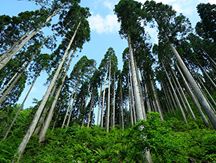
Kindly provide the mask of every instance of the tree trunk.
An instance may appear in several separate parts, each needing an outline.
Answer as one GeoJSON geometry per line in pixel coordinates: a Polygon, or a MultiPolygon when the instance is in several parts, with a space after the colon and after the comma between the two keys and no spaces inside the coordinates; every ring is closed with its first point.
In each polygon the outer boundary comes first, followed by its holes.
{"type": "Polygon", "coordinates": [[[100,94],[99,101],[98,112],[97,125],[98,127],[99,125],[100,110],[101,99],[102,91],[102,83],[100,86],[100,94]]]}
{"type": "MultiPolygon", "coordinates": [[[[76,51],[76,47],[73,52],[73,54],[72,54],[66,69],[63,77],[61,81],[61,85],[60,85],[58,90],[55,96],[55,98],[53,102],[50,111],[49,109],[49,114],[48,114],[44,125],[40,133],[39,138],[39,142],[41,142],[45,140],[45,135],[52,119],[54,113],[54,109],[58,101],[59,96],[65,80],[68,71],[74,55],[76,51]]],[[[71,51],[70,51],[68,55],[69,55],[71,51]]]]}
{"type": "MultiPolygon", "coordinates": [[[[186,111],[188,116],[190,116],[189,112],[188,111],[184,101],[178,87],[176,83],[173,75],[171,75],[173,74],[169,72],[171,76],[171,80],[172,79],[177,92],[178,92],[179,96],[186,111]]],[[[176,80],[177,80],[177,79],[176,78],[176,80]]]]}
{"type": "Polygon", "coordinates": [[[89,129],[90,123],[91,113],[93,101],[94,93],[94,89],[93,87],[93,92],[92,93],[90,106],[88,120],[87,126],[89,129]]]}
{"type": "Polygon", "coordinates": [[[200,83],[205,90],[208,95],[211,99],[215,106],[216,106],[216,102],[215,101],[205,86],[202,80],[203,79],[199,79],[201,78],[197,75],[197,77],[200,83]]]}
{"type": "Polygon", "coordinates": [[[131,72],[130,61],[128,60],[129,69],[130,83],[131,89],[131,93],[132,99],[131,97],[132,101],[132,107],[134,119],[134,123],[136,124],[137,120],[136,116],[135,107],[134,96],[133,91],[134,93],[133,89],[132,80],[131,75],[132,77],[131,72]]]}
{"type": "MultiPolygon", "coordinates": [[[[177,81],[177,77],[172,68],[171,69],[171,70],[175,79],[176,79],[177,83],[182,95],[183,95],[183,97],[189,109],[194,120],[196,120],[196,118],[193,112],[187,99],[181,86],[178,80],[177,81]]],[[[170,67],[171,67],[171,66],[170,65],[170,67]]]]}
{"type": "Polygon", "coordinates": [[[150,103],[149,98],[148,92],[147,85],[145,81],[145,79],[143,73],[143,69],[141,72],[141,76],[143,80],[144,85],[145,97],[147,106],[147,110],[150,111],[151,111],[150,103]]]}
{"type": "Polygon", "coordinates": [[[122,128],[123,131],[124,129],[124,119],[123,106],[123,99],[122,95],[123,97],[122,86],[122,82],[120,77],[120,91],[121,105],[121,120],[122,124],[121,122],[122,128]]]}
{"type": "Polygon", "coordinates": [[[198,64],[202,71],[207,77],[211,83],[214,87],[216,90],[216,84],[214,82],[205,70],[200,64],[196,58],[194,57],[195,60],[198,64]]]}
{"type": "Polygon", "coordinates": [[[131,65],[132,74],[132,78],[133,82],[132,81],[134,92],[135,102],[137,114],[137,119],[140,120],[140,119],[143,120],[143,119],[146,120],[146,117],[144,116],[143,109],[141,104],[141,100],[142,100],[140,95],[138,82],[138,78],[136,72],[135,66],[134,63],[135,63],[134,60],[133,51],[131,43],[131,39],[129,35],[128,36],[128,43],[130,55],[131,65]]]}
{"type": "Polygon", "coordinates": [[[63,3],[59,9],[54,11],[53,14],[48,17],[45,22],[44,22],[38,27],[33,31],[18,45],[13,50],[10,54],[0,62],[0,70],[4,67],[17,52],[32,38],[46,23],[50,21],[52,17],[56,15],[64,5],[63,3]]]}
{"type": "Polygon", "coordinates": [[[66,127],[70,126],[69,125],[70,120],[71,118],[73,106],[75,101],[78,89],[79,84],[77,84],[76,91],[74,96],[72,106],[71,104],[71,109],[68,119],[66,127]]]}
{"type": "Polygon", "coordinates": [[[168,100],[168,102],[170,106],[171,111],[175,114],[174,106],[171,99],[169,95],[171,94],[167,91],[167,90],[164,85],[164,83],[162,80],[161,85],[162,87],[165,95],[168,100]]]}
{"type": "Polygon", "coordinates": [[[128,78],[128,85],[129,99],[129,107],[130,109],[131,121],[133,127],[133,115],[132,110],[131,99],[131,95],[129,83],[129,74],[127,78],[128,78]]]}
{"type": "MultiPolygon", "coordinates": [[[[128,35],[128,42],[130,57],[131,62],[132,76],[133,82],[132,82],[134,90],[135,101],[137,114],[137,119],[140,120],[140,119],[143,120],[147,120],[146,117],[143,112],[142,106],[140,102],[140,101],[144,99],[140,99],[140,96],[138,86],[138,76],[137,78],[134,62],[135,64],[134,59],[133,50],[132,48],[130,35],[128,35]]],[[[152,162],[151,155],[149,150],[147,150],[145,151],[146,155],[145,157],[147,162],[152,162]]]]}
{"type": "Polygon", "coordinates": [[[192,100],[196,106],[204,122],[206,126],[207,127],[211,126],[210,125],[207,119],[202,111],[201,107],[195,96],[186,80],[184,76],[177,63],[176,62],[176,67],[180,74],[183,80],[186,87],[186,89],[192,99],[192,100]]]}
{"type": "Polygon", "coordinates": [[[165,120],[163,118],[163,116],[159,102],[157,94],[154,83],[152,78],[151,75],[149,75],[152,88],[155,100],[156,106],[160,115],[161,120],[165,120]]]}
{"type": "Polygon", "coordinates": [[[22,69],[22,68],[26,67],[24,66],[27,62],[26,60],[25,62],[16,73],[4,87],[0,93],[0,96],[2,94],[9,85],[14,79],[18,74],[18,72],[19,74],[22,69]]]}
{"type": "Polygon", "coordinates": [[[3,139],[5,140],[7,138],[8,134],[12,127],[16,119],[24,104],[28,96],[31,91],[31,90],[33,87],[41,71],[40,69],[40,71],[36,77],[35,78],[30,88],[23,101],[16,114],[12,122],[5,135],[3,139]]]}
{"type": "Polygon", "coordinates": [[[28,66],[40,50],[48,39],[49,39],[49,35],[44,42],[37,51],[32,57],[22,70],[16,78],[11,84],[9,87],[4,93],[0,99],[0,105],[11,90],[12,90],[16,83],[24,72],[28,66]]]}
{"type": "Polygon", "coordinates": [[[64,127],[67,117],[69,109],[71,105],[70,105],[73,98],[73,95],[75,91],[77,83],[79,86],[78,81],[80,80],[81,74],[78,80],[76,80],[73,91],[70,98],[69,104],[67,108],[65,116],[61,127],[62,129],[64,127]]]}
{"type": "MultiPolygon", "coordinates": [[[[64,62],[72,43],[74,39],[80,24],[79,24],[76,29],[74,34],[71,39],[69,44],[66,50],[55,74],[46,92],[36,113],[35,114],[34,118],[27,132],[18,148],[17,154],[18,153],[20,153],[18,160],[19,161],[21,157],[30,138],[36,126],[40,116],[46,103],[52,88],[54,84],[64,62]]],[[[16,153],[14,156],[16,157],[16,153]]]]}
{"type": "Polygon", "coordinates": [[[4,58],[5,60],[5,58],[10,51],[13,50],[14,47],[22,40],[33,30],[31,29],[25,33],[21,38],[12,45],[13,46],[9,48],[4,54],[0,56],[0,63],[4,58]]]}
{"type": "Polygon", "coordinates": [[[101,127],[103,127],[103,113],[104,107],[105,93],[105,88],[106,80],[106,76],[104,76],[104,85],[103,98],[102,104],[101,117],[101,127]]]}
{"type": "Polygon", "coordinates": [[[161,61],[166,74],[168,80],[173,91],[175,99],[176,99],[178,105],[184,119],[186,124],[188,124],[186,117],[182,108],[179,100],[173,86],[170,79],[165,67],[163,63],[163,61],[161,61]]]}
{"type": "MultiPolygon", "coordinates": [[[[44,109],[42,114],[40,118],[38,124],[38,128],[37,126],[34,132],[35,135],[39,135],[38,134],[42,125],[43,123],[44,125],[44,120],[46,116],[48,109],[49,109],[47,105],[45,108],[46,109],[44,109]]],[[[56,83],[52,90],[50,95],[49,98],[52,98],[53,97],[56,90],[57,84],[57,80],[61,77],[62,73],[63,72],[61,72],[56,81],[56,83]]]]}
{"type": "Polygon", "coordinates": [[[113,126],[115,129],[115,71],[114,73],[114,82],[113,95],[113,126]]]}
{"type": "Polygon", "coordinates": [[[170,111],[171,113],[171,110],[174,114],[173,110],[174,110],[169,98],[169,97],[166,91],[162,81],[161,82],[161,89],[162,87],[161,91],[162,89],[165,96],[165,98],[167,102],[168,107],[170,111]]]}
{"type": "Polygon", "coordinates": [[[106,122],[107,120],[106,125],[106,132],[109,132],[109,124],[110,110],[110,87],[111,73],[111,60],[110,58],[109,72],[109,81],[108,94],[108,100],[107,113],[107,117],[106,122]]]}
{"type": "MultiPolygon", "coordinates": [[[[90,83],[89,81],[88,90],[88,91],[85,103],[84,110],[84,114],[86,114],[86,109],[88,98],[90,87],[90,83]]],[[[82,127],[84,126],[84,121],[85,117],[83,117],[82,124],[81,128],[82,127]]],[[[92,64],[91,74],[90,78],[91,80],[92,74],[93,66],[92,64]]]]}
{"type": "Polygon", "coordinates": [[[175,55],[183,72],[188,80],[198,99],[201,105],[206,113],[212,124],[215,130],[216,130],[216,116],[214,112],[212,111],[211,107],[203,95],[201,91],[193,78],[183,61],[173,45],[170,43],[169,39],[164,30],[163,31],[171,49],[175,55]]]}
{"type": "Polygon", "coordinates": [[[52,128],[52,133],[54,129],[59,116],[61,109],[63,103],[62,102],[58,111],[57,116],[52,128]]]}

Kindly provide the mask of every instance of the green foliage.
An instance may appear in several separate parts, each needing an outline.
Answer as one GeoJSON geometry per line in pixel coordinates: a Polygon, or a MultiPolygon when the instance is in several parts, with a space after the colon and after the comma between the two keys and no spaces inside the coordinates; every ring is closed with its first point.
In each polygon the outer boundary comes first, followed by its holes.
{"type": "MultiPolygon", "coordinates": [[[[150,150],[153,162],[181,162],[181,163],[193,161],[194,162],[216,162],[216,134],[215,130],[207,129],[200,125],[201,120],[197,119],[197,123],[193,121],[189,117],[189,125],[186,125],[180,116],[180,112],[176,111],[176,118],[171,118],[172,114],[164,116],[168,120],[161,121],[158,113],[150,112],[147,115],[147,121],[142,120],[132,127],[123,131],[118,126],[115,128],[111,128],[109,133],[105,132],[105,128],[94,126],[90,128],[85,127],[81,128],[76,124],[65,129],[57,128],[52,132],[49,129],[46,134],[46,140],[42,143],[38,143],[38,136],[34,135],[31,138],[21,159],[21,162],[79,162],[127,162],[142,162],[146,149],[150,150]]],[[[0,142],[0,162],[10,162],[29,125],[29,123],[11,131],[9,138],[0,142]]],[[[22,116],[26,117],[33,115],[34,109],[33,111],[25,110],[22,111],[22,116]]],[[[27,117],[25,121],[31,121],[27,117]]]]}

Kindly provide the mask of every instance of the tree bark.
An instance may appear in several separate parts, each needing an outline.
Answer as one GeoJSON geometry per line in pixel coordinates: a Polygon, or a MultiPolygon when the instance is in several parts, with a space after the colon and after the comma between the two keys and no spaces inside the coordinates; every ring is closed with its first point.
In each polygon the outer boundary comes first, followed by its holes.
{"type": "Polygon", "coordinates": [[[168,74],[165,67],[163,63],[163,61],[161,61],[166,74],[168,80],[173,91],[175,99],[176,99],[178,105],[184,119],[186,124],[188,124],[186,117],[182,108],[179,100],[173,86],[168,74]]]}
{"type": "Polygon", "coordinates": [[[57,116],[52,128],[52,133],[54,129],[59,116],[61,109],[63,103],[62,102],[58,111],[57,116]]]}
{"type": "Polygon", "coordinates": [[[216,106],[216,102],[215,101],[205,86],[202,80],[203,79],[199,79],[201,78],[197,75],[197,77],[200,83],[205,90],[208,95],[211,99],[215,106],[216,106]]]}
{"type": "MultiPolygon", "coordinates": [[[[39,138],[39,142],[41,142],[45,140],[45,135],[52,119],[54,113],[54,109],[58,101],[59,96],[65,80],[68,71],[74,55],[76,51],[76,47],[73,52],[73,54],[72,54],[66,69],[63,77],[61,82],[62,82],[55,96],[55,98],[52,104],[51,109],[50,109],[48,114],[44,125],[40,133],[39,138]]],[[[69,55],[71,51],[70,51],[68,55],[69,55]]]]}
{"type": "Polygon", "coordinates": [[[163,116],[159,102],[157,94],[153,80],[151,76],[152,75],[149,75],[152,88],[155,100],[156,104],[156,106],[160,115],[161,120],[165,120],[163,118],[163,116]]]}
{"type": "Polygon", "coordinates": [[[14,49],[10,54],[0,62],[0,70],[4,67],[17,52],[32,38],[46,23],[50,21],[52,17],[56,15],[64,5],[63,3],[59,9],[54,11],[53,14],[48,17],[45,22],[44,22],[38,27],[33,31],[18,45],[14,49]]]}
{"type": "Polygon", "coordinates": [[[100,86],[100,94],[99,101],[98,112],[97,125],[98,127],[99,125],[100,110],[101,99],[102,91],[102,83],[100,86]]]}
{"type": "Polygon", "coordinates": [[[122,82],[120,77],[120,91],[121,105],[121,120],[122,124],[121,122],[122,128],[123,131],[124,129],[124,119],[123,106],[123,99],[122,95],[123,97],[122,86],[122,82]]]}
{"type": "Polygon", "coordinates": [[[104,107],[105,93],[105,88],[106,80],[106,76],[104,76],[104,85],[103,98],[102,104],[101,117],[101,127],[103,127],[103,113],[104,107]]]}
{"type": "Polygon", "coordinates": [[[93,90],[91,97],[91,100],[89,112],[88,121],[87,126],[89,129],[90,123],[91,113],[93,101],[94,93],[94,87],[93,90]]]}
{"type": "Polygon", "coordinates": [[[14,73],[14,75],[10,80],[4,87],[0,93],[0,96],[2,94],[9,85],[14,79],[22,69],[22,68],[26,67],[24,66],[27,62],[26,60],[25,62],[16,73],[15,75],[14,73]]]}
{"type": "MultiPolygon", "coordinates": [[[[86,109],[88,98],[90,87],[90,83],[89,81],[88,90],[88,91],[85,103],[84,110],[84,115],[86,111],[86,109]]],[[[83,117],[82,124],[81,128],[82,127],[84,126],[84,121],[85,117],[83,117]]],[[[90,78],[91,80],[92,74],[93,66],[92,64],[91,74],[90,78]]]]}
{"type": "MultiPolygon", "coordinates": [[[[187,105],[189,109],[194,120],[196,120],[196,118],[193,112],[187,99],[181,86],[178,80],[177,81],[177,77],[172,68],[171,69],[171,70],[175,79],[176,79],[178,86],[180,90],[187,105]]],[[[170,65],[170,67],[171,67],[171,66],[170,65]]]]}
{"type": "Polygon", "coordinates": [[[24,104],[28,96],[31,91],[31,90],[33,87],[41,71],[40,69],[40,71],[36,77],[35,78],[31,86],[24,99],[16,114],[12,122],[11,123],[10,127],[8,129],[3,139],[5,140],[7,138],[8,134],[12,127],[16,119],[24,104]]]}
{"type": "Polygon", "coordinates": [[[79,79],[80,81],[81,74],[78,80],[76,80],[73,91],[70,98],[69,104],[67,108],[65,116],[61,127],[62,129],[64,127],[67,117],[69,109],[71,105],[70,105],[73,98],[73,95],[75,91],[76,87],[76,84],[77,86],[79,79]]]}
{"type": "MultiPolygon", "coordinates": [[[[171,75],[173,74],[169,72],[171,76],[171,80],[172,79],[177,92],[178,92],[180,99],[181,100],[184,107],[186,111],[188,116],[190,116],[189,112],[188,111],[182,96],[176,83],[173,75],[171,75]]],[[[176,80],[177,80],[177,79],[176,78],[176,80]]]]}
{"type": "Polygon", "coordinates": [[[169,45],[171,49],[175,55],[183,72],[188,80],[196,95],[201,105],[206,113],[212,124],[215,130],[216,130],[216,116],[214,112],[212,111],[211,107],[203,95],[201,91],[193,78],[183,61],[173,45],[169,42],[169,39],[167,36],[168,35],[165,35],[168,43],[169,43],[169,45]]]}
{"type": "Polygon", "coordinates": [[[73,106],[75,101],[78,89],[79,84],[77,84],[76,91],[74,96],[72,106],[71,104],[71,109],[68,119],[66,127],[70,126],[69,125],[70,120],[71,118],[73,106]]]}
{"type": "Polygon", "coordinates": [[[106,125],[106,132],[109,132],[109,124],[110,110],[110,87],[111,73],[111,60],[110,58],[109,71],[109,80],[108,95],[108,100],[107,113],[107,117],[106,122],[107,120],[106,125]]]}
{"type": "Polygon", "coordinates": [[[12,45],[12,47],[11,47],[1,56],[0,57],[0,63],[4,58],[5,60],[5,58],[10,51],[13,50],[14,47],[22,40],[33,30],[31,29],[25,33],[21,38],[12,45]]]}
{"type": "Polygon", "coordinates": [[[132,107],[134,119],[134,123],[136,124],[137,120],[136,116],[135,107],[134,96],[133,91],[134,93],[133,89],[132,80],[131,75],[132,77],[131,72],[130,62],[128,59],[129,69],[130,83],[131,89],[131,93],[132,99],[131,97],[132,101],[132,107]]]}
{"type": "MultiPolygon", "coordinates": [[[[74,39],[80,24],[79,24],[76,29],[74,34],[71,39],[69,44],[66,50],[55,74],[46,92],[36,113],[35,114],[34,118],[27,132],[18,148],[18,152],[17,153],[20,153],[18,160],[19,161],[21,157],[30,138],[36,126],[40,116],[42,112],[48,98],[55,81],[59,73],[64,62],[68,52],[74,39]]],[[[16,158],[16,153],[15,155],[16,158]]]]}
{"type": "Polygon", "coordinates": [[[207,119],[202,111],[201,107],[195,96],[186,80],[184,76],[177,63],[176,62],[176,67],[180,74],[183,80],[186,87],[186,89],[192,99],[192,100],[196,106],[204,122],[206,126],[207,127],[211,126],[210,125],[207,119]]]}
{"type": "Polygon", "coordinates": [[[115,129],[115,71],[114,73],[114,82],[113,95],[113,126],[115,129]]]}
{"type": "Polygon", "coordinates": [[[40,50],[48,39],[49,39],[49,35],[44,42],[37,51],[32,57],[22,70],[16,78],[11,84],[9,87],[4,93],[0,99],[0,105],[11,90],[12,90],[16,83],[24,72],[28,66],[40,50]]]}
{"type": "Polygon", "coordinates": [[[133,125],[133,115],[132,110],[131,99],[131,95],[129,83],[129,74],[127,78],[128,78],[128,85],[129,99],[129,106],[131,118],[132,127],[133,125]]]}
{"type": "Polygon", "coordinates": [[[133,82],[132,82],[134,90],[135,103],[136,107],[137,115],[137,119],[140,120],[140,119],[143,120],[143,119],[146,120],[146,118],[147,117],[143,116],[144,115],[143,110],[141,103],[142,98],[141,100],[140,96],[141,97],[140,95],[138,82],[138,78],[136,72],[135,66],[134,63],[135,63],[134,60],[133,51],[131,43],[131,39],[129,35],[128,36],[128,43],[130,55],[131,65],[132,74],[132,78],[133,82]]]}

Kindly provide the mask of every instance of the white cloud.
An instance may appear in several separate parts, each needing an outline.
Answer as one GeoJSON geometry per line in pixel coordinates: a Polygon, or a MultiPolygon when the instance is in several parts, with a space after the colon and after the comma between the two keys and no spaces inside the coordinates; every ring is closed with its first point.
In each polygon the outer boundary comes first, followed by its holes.
{"type": "Polygon", "coordinates": [[[117,16],[113,14],[109,14],[104,18],[100,15],[98,14],[94,16],[92,12],[92,16],[89,19],[90,26],[91,30],[95,30],[96,32],[100,34],[105,33],[113,33],[117,32],[120,28],[120,26],[117,20],[117,16]]]}
{"type": "MultiPolygon", "coordinates": [[[[158,3],[161,2],[165,4],[171,3],[177,1],[175,0],[156,0],[154,1],[158,3]]],[[[138,0],[138,2],[144,3],[146,0],[138,0]]]]}
{"type": "Polygon", "coordinates": [[[113,10],[114,6],[114,4],[112,2],[108,1],[104,1],[103,5],[108,8],[108,9],[113,10]]]}
{"type": "Polygon", "coordinates": [[[173,9],[178,12],[181,13],[185,14],[186,15],[191,15],[194,10],[195,9],[193,9],[190,7],[185,8],[183,9],[182,5],[178,4],[180,3],[176,3],[172,5],[173,9]]]}
{"type": "Polygon", "coordinates": [[[207,3],[214,4],[216,4],[216,1],[214,0],[208,0],[207,3]]]}

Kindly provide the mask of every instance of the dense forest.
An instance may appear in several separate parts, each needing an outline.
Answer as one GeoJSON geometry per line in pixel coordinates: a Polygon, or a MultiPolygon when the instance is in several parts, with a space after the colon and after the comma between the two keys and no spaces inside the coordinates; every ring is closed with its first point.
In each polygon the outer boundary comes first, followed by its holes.
{"type": "Polygon", "coordinates": [[[77,52],[82,50],[85,43],[90,41],[90,27],[88,19],[91,15],[88,8],[80,6],[80,0],[28,0],[39,5],[40,9],[33,11],[23,11],[16,16],[0,15],[0,22],[0,157],[0,162],[127,162],[167,162],[216,162],[216,56],[216,5],[201,3],[197,5],[197,11],[201,19],[193,30],[189,19],[182,14],[178,14],[170,5],[148,0],[143,4],[133,0],[120,0],[115,6],[114,11],[120,24],[119,36],[128,41],[128,45],[122,53],[123,69],[119,69],[116,53],[112,47],[108,48],[97,68],[95,59],[81,56],[70,72],[71,63],[77,52]],[[48,87],[41,100],[34,99],[34,106],[27,108],[23,107],[26,100],[41,72],[47,73],[48,77],[44,82],[48,87]],[[148,26],[158,30],[158,41],[156,45],[151,42],[151,35],[144,29],[148,26]],[[28,83],[31,85],[22,103],[17,102],[28,83]],[[45,38],[43,28],[50,28],[53,34],[45,38]],[[53,23],[52,18],[59,20],[53,23]],[[60,39],[60,44],[56,43],[60,39]]]}

